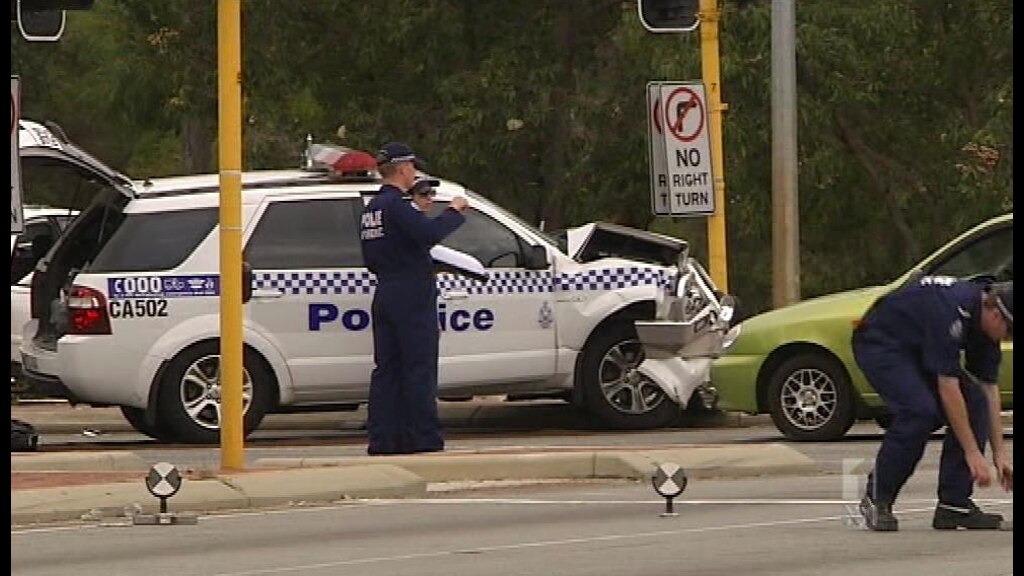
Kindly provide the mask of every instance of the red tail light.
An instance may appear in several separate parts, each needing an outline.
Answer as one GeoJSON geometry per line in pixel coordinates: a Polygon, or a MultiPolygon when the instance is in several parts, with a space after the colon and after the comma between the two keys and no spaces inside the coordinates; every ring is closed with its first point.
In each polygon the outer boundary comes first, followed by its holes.
{"type": "Polygon", "coordinates": [[[90,287],[74,285],[71,290],[67,302],[70,319],[68,333],[83,335],[88,334],[93,335],[108,334],[112,333],[110,321],[105,298],[103,294],[97,290],[90,287]]]}

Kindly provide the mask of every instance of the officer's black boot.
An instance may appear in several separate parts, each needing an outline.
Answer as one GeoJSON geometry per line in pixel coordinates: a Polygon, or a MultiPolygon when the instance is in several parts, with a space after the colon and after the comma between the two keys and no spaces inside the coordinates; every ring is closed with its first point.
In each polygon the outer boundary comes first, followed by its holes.
{"type": "Polygon", "coordinates": [[[865,494],[860,503],[860,511],[865,521],[866,526],[871,530],[876,531],[898,531],[898,521],[892,511],[892,507],[891,503],[883,502],[875,502],[869,494],[865,494]]]}
{"type": "Polygon", "coordinates": [[[939,503],[934,513],[932,526],[936,529],[945,530],[952,530],[957,528],[995,530],[1000,528],[1004,518],[1000,514],[983,512],[977,505],[969,501],[967,506],[956,506],[939,503]]]}

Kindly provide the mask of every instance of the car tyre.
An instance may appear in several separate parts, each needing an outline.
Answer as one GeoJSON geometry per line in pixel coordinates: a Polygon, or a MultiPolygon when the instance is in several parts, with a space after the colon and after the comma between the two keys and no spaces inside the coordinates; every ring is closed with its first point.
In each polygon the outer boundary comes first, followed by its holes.
{"type": "Polygon", "coordinates": [[[632,323],[619,322],[600,329],[587,343],[582,354],[580,379],[584,394],[584,401],[588,414],[602,425],[616,429],[652,429],[666,426],[680,416],[680,408],[669,399],[657,384],[640,374],[635,368],[644,360],[644,351],[632,323]]]}
{"type": "Polygon", "coordinates": [[[855,399],[846,372],[838,362],[823,353],[814,352],[798,354],[784,361],[771,374],[767,389],[770,414],[775,425],[788,438],[799,441],[830,441],[843,437],[852,426],[856,417],[855,399]]]}
{"type": "Polygon", "coordinates": [[[146,411],[135,407],[125,406],[120,406],[121,413],[132,428],[142,434],[154,439],[165,442],[173,440],[172,435],[165,424],[158,420],[155,425],[151,425],[147,422],[145,417],[146,411]]]}
{"type": "MultiPolygon", "coordinates": [[[[187,348],[178,354],[168,366],[159,391],[159,415],[167,425],[174,438],[181,442],[193,444],[214,444],[220,441],[220,410],[219,342],[205,341],[187,348]]],[[[244,353],[243,394],[244,432],[246,436],[258,427],[271,404],[273,396],[273,380],[268,367],[256,353],[246,347],[244,353]]]]}

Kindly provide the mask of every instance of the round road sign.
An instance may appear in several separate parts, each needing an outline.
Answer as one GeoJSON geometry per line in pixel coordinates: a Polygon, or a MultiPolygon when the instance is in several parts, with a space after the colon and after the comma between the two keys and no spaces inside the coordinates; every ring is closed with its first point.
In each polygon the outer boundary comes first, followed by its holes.
{"type": "Polygon", "coordinates": [[[656,492],[663,497],[668,498],[674,498],[678,496],[685,490],[688,481],[685,472],[678,464],[672,463],[662,463],[657,469],[652,478],[652,483],[656,492]]]}
{"type": "Polygon", "coordinates": [[[176,494],[180,488],[182,481],[181,475],[175,466],[166,462],[159,462],[150,469],[145,480],[147,488],[151,494],[159,498],[167,498],[176,494]]]}

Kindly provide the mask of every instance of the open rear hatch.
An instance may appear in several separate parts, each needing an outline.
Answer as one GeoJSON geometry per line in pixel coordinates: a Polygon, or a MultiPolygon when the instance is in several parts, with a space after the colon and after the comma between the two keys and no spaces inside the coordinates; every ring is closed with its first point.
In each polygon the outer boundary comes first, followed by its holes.
{"type": "Polygon", "coordinates": [[[45,349],[55,349],[57,340],[65,329],[67,292],[76,274],[94,259],[123,220],[122,210],[135,195],[134,185],[128,177],[111,168],[67,140],[57,127],[50,128],[34,122],[21,121],[19,125],[19,150],[23,193],[26,198],[37,199],[50,204],[84,209],[47,254],[38,261],[32,280],[31,295],[31,317],[40,321],[33,341],[45,349]]]}

